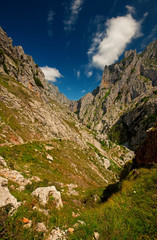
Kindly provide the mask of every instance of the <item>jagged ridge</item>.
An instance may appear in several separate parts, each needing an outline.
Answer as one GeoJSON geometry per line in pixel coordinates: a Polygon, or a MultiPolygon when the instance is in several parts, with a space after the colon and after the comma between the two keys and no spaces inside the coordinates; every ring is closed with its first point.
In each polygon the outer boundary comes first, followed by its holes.
{"type": "Polygon", "coordinates": [[[100,86],[91,93],[88,93],[78,101],[77,110],[79,119],[90,128],[96,130],[98,133],[98,138],[102,140],[108,136],[112,141],[122,144],[126,144],[135,149],[145,137],[146,130],[152,126],[157,114],[157,79],[157,41],[154,41],[141,53],[137,55],[136,50],[131,50],[125,53],[125,58],[119,62],[110,66],[105,66],[100,86]]]}

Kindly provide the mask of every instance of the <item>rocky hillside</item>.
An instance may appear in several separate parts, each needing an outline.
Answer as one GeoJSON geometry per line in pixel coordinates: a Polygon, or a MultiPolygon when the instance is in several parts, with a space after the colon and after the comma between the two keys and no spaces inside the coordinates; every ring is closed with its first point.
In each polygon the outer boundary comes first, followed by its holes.
{"type": "MultiPolygon", "coordinates": [[[[43,73],[30,56],[26,55],[21,47],[13,47],[11,38],[0,28],[0,239],[28,240],[35,239],[41,240],[72,239],[102,239],[122,239],[125,233],[125,239],[136,239],[155,236],[155,221],[154,206],[155,191],[154,184],[156,180],[156,168],[152,171],[142,170],[135,177],[133,172],[133,180],[140,176],[137,182],[132,180],[125,183],[123,190],[112,198],[110,202],[103,205],[104,193],[114,186],[119,186],[119,175],[125,163],[130,166],[134,153],[126,147],[118,144],[130,140],[132,146],[144,137],[146,129],[152,125],[156,117],[156,102],[157,92],[155,76],[156,72],[155,62],[156,54],[152,55],[153,47],[157,43],[152,43],[140,57],[134,52],[128,53],[125,60],[110,67],[106,67],[100,87],[83,97],[78,103],[69,101],[65,96],[61,94],[55,86],[45,81],[43,73]],[[78,110],[78,116],[89,128],[85,126],[78,121],[76,114],[68,109],[78,110]],[[144,210],[141,217],[140,199],[144,200],[144,210]],[[139,65],[142,72],[137,76],[139,65]],[[106,132],[110,140],[105,140],[106,132]],[[147,74],[152,76],[149,80],[147,74]],[[145,226],[137,229],[139,225],[145,226]],[[129,76],[127,81],[125,75],[129,76]],[[147,214],[149,209],[151,213],[147,214]]],[[[153,140],[156,136],[156,131],[151,135],[153,140]]],[[[143,145],[145,151],[147,146],[143,145]]]]}
{"type": "Polygon", "coordinates": [[[37,94],[40,94],[43,98],[47,98],[47,96],[52,99],[62,104],[68,105],[72,102],[66,98],[63,94],[59,92],[58,88],[54,85],[53,84],[46,81],[43,73],[39,67],[38,64],[36,64],[31,56],[25,54],[23,49],[22,46],[17,46],[14,47],[12,43],[13,41],[12,40],[2,28],[0,26],[0,74],[3,75],[8,75],[13,78],[17,79],[17,81],[21,83],[27,88],[32,91],[33,91],[37,94]]]}
{"type": "Polygon", "coordinates": [[[137,54],[136,50],[126,52],[123,60],[110,66],[105,66],[100,86],[91,93],[88,93],[78,101],[77,112],[79,119],[90,128],[98,132],[98,138],[102,140],[108,138],[113,141],[120,144],[124,144],[134,149],[142,142],[146,135],[146,130],[152,126],[157,116],[157,41],[153,41],[141,54],[137,54]]]}

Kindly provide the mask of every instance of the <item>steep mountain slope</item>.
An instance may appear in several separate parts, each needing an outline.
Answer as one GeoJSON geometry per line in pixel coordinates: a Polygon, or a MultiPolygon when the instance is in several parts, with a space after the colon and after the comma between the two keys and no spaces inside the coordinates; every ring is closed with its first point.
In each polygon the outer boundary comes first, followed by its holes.
{"type": "Polygon", "coordinates": [[[63,94],[59,92],[58,88],[52,84],[46,81],[43,73],[39,67],[38,66],[33,60],[34,59],[30,56],[25,54],[23,49],[22,46],[16,46],[18,47],[12,45],[12,38],[8,37],[6,32],[0,27],[0,74],[3,75],[8,75],[18,80],[18,82],[22,83],[24,86],[33,91],[37,94],[39,93],[41,96],[46,98],[46,96],[63,104],[68,105],[72,102],[66,98],[63,94]]]}
{"type": "MultiPolygon", "coordinates": [[[[110,202],[102,205],[102,200],[109,184],[119,186],[119,175],[126,162],[130,167],[134,153],[126,147],[117,144],[131,137],[135,128],[135,139],[137,139],[137,132],[140,128],[139,139],[144,137],[146,129],[152,125],[156,117],[156,98],[157,94],[155,76],[156,72],[155,60],[151,60],[151,71],[145,69],[145,74],[152,73],[150,82],[143,80],[143,84],[137,87],[140,95],[135,94],[133,98],[116,97],[114,92],[123,83],[122,93],[129,90],[124,78],[115,82],[116,69],[116,64],[109,70],[115,74],[108,77],[108,83],[104,89],[103,79],[102,86],[85,96],[78,103],[79,117],[86,123],[86,118],[90,127],[94,129],[93,131],[87,128],[78,121],[76,114],[72,113],[69,109],[76,111],[77,102],[72,102],[59,92],[55,86],[45,81],[43,73],[30,56],[26,55],[21,47],[13,47],[11,40],[0,27],[0,239],[28,240],[35,239],[43,239],[47,240],[64,239],[83,239],[107,239],[122,239],[125,233],[124,240],[131,236],[134,239],[155,236],[155,206],[154,202],[155,194],[154,186],[156,179],[156,167],[151,170],[140,170],[139,178],[133,174],[133,180],[124,182],[124,186],[121,192],[113,197],[110,202]],[[139,198],[144,199],[142,203],[145,208],[141,216],[139,198]],[[134,221],[142,224],[144,218],[144,227],[136,228],[134,221]],[[104,137],[105,131],[116,144],[104,137]],[[126,224],[126,220],[133,211],[133,217],[126,224]],[[145,89],[145,93],[141,93],[141,86],[145,89]],[[107,104],[114,104],[106,109],[107,104]],[[145,209],[151,211],[148,214],[145,209]],[[134,191],[138,192],[136,197],[134,191]],[[118,218],[118,222],[114,219],[118,218]]],[[[130,73],[130,84],[134,79],[133,75],[136,70],[130,73]]],[[[151,135],[152,139],[156,139],[156,131],[151,135]]],[[[125,63],[126,72],[130,65],[125,63]]],[[[152,59],[149,55],[146,50],[145,56],[152,59]]],[[[149,149],[144,145],[141,151],[149,149]]],[[[139,159],[141,159],[140,150],[139,151],[139,159]]],[[[152,141],[147,139],[148,143],[152,141]]]]}
{"type": "Polygon", "coordinates": [[[145,137],[147,129],[152,126],[157,114],[157,42],[153,41],[142,53],[138,54],[134,51],[131,50],[125,53],[125,58],[119,62],[110,66],[105,67],[100,86],[91,93],[86,94],[83,98],[78,101],[77,111],[79,119],[90,128],[95,130],[99,133],[98,138],[102,140],[106,138],[106,133],[112,141],[122,144],[126,144],[135,149],[145,137]]]}

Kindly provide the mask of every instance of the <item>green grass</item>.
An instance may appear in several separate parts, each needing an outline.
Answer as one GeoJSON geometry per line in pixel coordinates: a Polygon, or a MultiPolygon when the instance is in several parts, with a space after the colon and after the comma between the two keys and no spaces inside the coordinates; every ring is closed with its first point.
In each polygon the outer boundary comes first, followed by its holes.
{"type": "Polygon", "coordinates": [[[3,64],[3,68],[6,73],[9,74],[9,71],[6,64],[4,62],[3,64]]]}
{"type": "MultiPolygon", "coordinates": [[[[19,239],[23,240],[44,239],[43,235],[35,231],[36,222],[44,222],[50,230],[55,226],[64,229],[71,227],[76,223],[78,219],[85,222],[87,226],[81,226],[74,231],[73,235],[69,235],[68,239],[75,239],[91,240],[95,231],[99,231],[100,239],[127,239],[131,240],[142,239],[155,239],[156,234],[155,230],[156,208],[156,204],[155,200],[156,194],[155,184],[157,183],[157,179],[156,168],[148,169],[139,169],[137,175],[130,173],[127,178],[122,184],[122,189],[115,192],[113,187],[109,188],[112,194],[104,204],[102,202],[105,191],[105,186],[95,174],[91,170],[88,164],[95,162],[95,152],[101,156],[97,148],[93,144],[88,145],[92,148],[86,149],[79,148],[74,142],[59,140],[54,140],[45,142],[35,142],[9,147],[0,147],[0,156],[4,157],[9,166],[19,171],[26,177],[40,176],[41,182],[26,185],[26,189],[20,193],[16,188],[19,186],[15,182],[9,181],[8,185],[11,193],[16,197],[18,201],[25,201],[25,203],[19,207],[15,215],[5,217],[3,212],[0,208],[0,227],[1,231],[0,239],[19,239]],[[60,211],[56,210],[53,202],[53,198],[50,199],[46,207],[50,212],[50,216],[48,217],[33,209],[34,206],[41,208],[37,198],[31,197],[31,192],[38,187],[48,186],[56,184],[56,182],[61,182],[65,184],[74,183],[79,186],[75,190],[79,192],[79,196],[67,196],[67,187],[63,187],[64,191],[57,185],[56,186],[61,193],[64,204],[64,208],[60,211]],[[27,230],[23,229],[22,217],[25,217],[33,221],[32,230],[27,230]],[[54,157],[51,164],[46,158],[47,153],[54,157]],[[81,215],[76,218],[72,218],[72,211],[81,215]],[[94,195],[98,195],[98,203],[94,202],[94,195]],[[78,170],[76,173],[71,163],[75,164],[78,170]],[[50,150],[46,150],[46,146],[53,148],[50,150]]],[[[102,170],[99,165],[95,163],[99,170],[103,174],[102,170]]]]}
{"type": "Polygon", "coordinates": [[[109,89],[105,94],[103,98],[102,97],[101,101],[107,100],[106,99],[110,93],[111,89],[109,89]]]}
{"type": "Polygon", "coordinates": [[[156,168],[151,169],[140,169],[138,177],[135,179],[134,175],[130,174],[129,179],[125,180],[122,185],[122,190],[117,193],[113,194],[108,200],[108,201],[96,208],[85,211],[82,216],[81,220],[86,221],[86,226],[81,227],[77,230],[73,232],[75,233],[69,239],[87,239],[91,240],[95,231],[98,231],[100,235],[100,240],[107,239],[127,240],[146,239],[150,239],[155,240],[157,236],[156,226],[157,227],[156,221],[157,213],[156,209],[157,205],[155,200],[156,196],[156,190],[155,186],[157,182],[157,175],[156,168]]]}

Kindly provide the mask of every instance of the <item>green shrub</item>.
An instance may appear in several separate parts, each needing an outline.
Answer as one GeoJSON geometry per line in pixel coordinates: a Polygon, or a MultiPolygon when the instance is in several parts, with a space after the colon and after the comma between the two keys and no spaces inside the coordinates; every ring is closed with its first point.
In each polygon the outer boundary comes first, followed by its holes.
{"type": "Polygon", "coordinates": [[[39,78],[34,75],[34,80],[37,86],[44,88],[44,87],[39,78]]]}
{"type": "Polygon", "coordinates": [[[115,100],[117,100],[115,101],[121,100],[122,96],[122,94],[123,93],[119,92],[115,100]]]}
{"type": "Polygon", "coordinates": [[[2,49],[0,49],[0,56],[4,56],[4,53],[2,49]]]}
{"type": "Polygon", "coordinates": [[[135,68],[134,67],[131,71],[131,73],[134,73],[135,72],[135,68]]]}
{"type": "Polygon", "coordinates": [[[9,74],[9,71],[5,63],[3,63],[3,67],[5,72],[8,74],[9,74]]]}
{"type": "Polygon", "coordinates": [[[142,97],[141,102],[147,102],[149,99],[149,97],[147,96],[143,98],[142,97]]]}
{"type": "Polygon", "coordinates": [[[111,89],[109,89],[107,93],[106,91],[106,93],[102,99],[101,98],[102,101],[106,99],[110,93],[111,89]]]}

